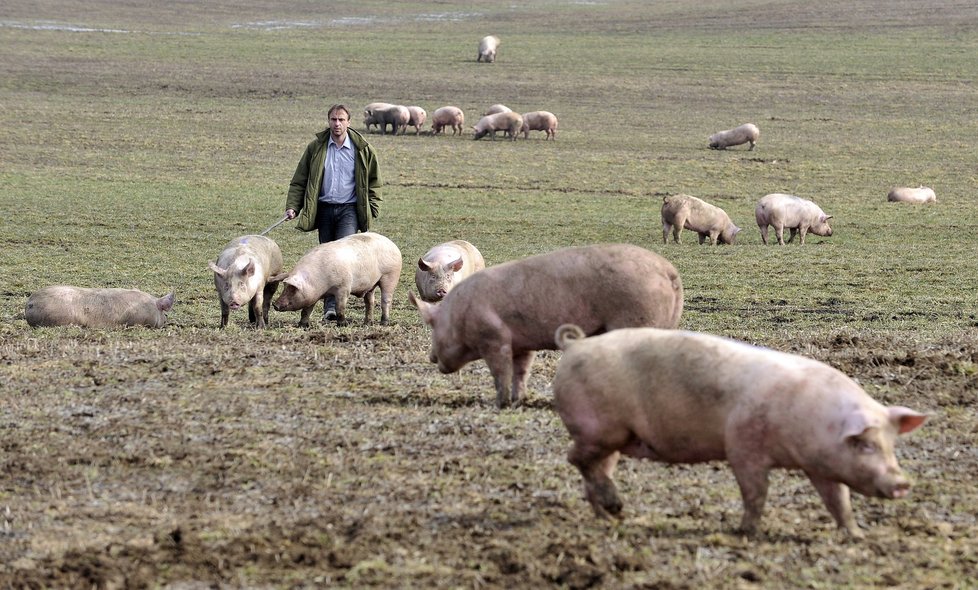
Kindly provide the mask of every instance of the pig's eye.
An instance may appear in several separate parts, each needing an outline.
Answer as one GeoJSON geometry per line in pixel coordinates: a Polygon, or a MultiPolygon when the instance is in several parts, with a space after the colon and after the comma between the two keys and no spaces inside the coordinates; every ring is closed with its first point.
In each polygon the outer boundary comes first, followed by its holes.
{"type": "Polygon", "coordinates": [[[850,443],[856,451],[862,454],[875,454],[878,450],[878,446],[873,442],[865,439],[854,437],[850,441],[850,443]]]}

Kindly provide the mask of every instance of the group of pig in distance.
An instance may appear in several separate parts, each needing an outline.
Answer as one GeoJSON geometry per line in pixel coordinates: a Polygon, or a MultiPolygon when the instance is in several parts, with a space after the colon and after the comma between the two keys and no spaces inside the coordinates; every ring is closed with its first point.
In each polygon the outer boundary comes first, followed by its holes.
{"type": "MultiPolygon", "coordinates": [[[[845,374],[819,361],[711,335],[677,329],[683,306],[683,284],[673,264],[658,254],[631,244],[602,244],[565,248],[487,267],[478,248],[464,239],[437,244],[418,259],[410,300],[431,332],[430,360],[443,373],[453,373],[472,361],[484,359],[493,377],[498,408],[520,404],[536,350],[559,349],[562,355],[552,382],[555,408],[573,440],[567,458],[583,476],[585,496],[598,516],[617,516],[624,507],[611,477],[621,454],[675,464],[727,460],[741,491],[744,510],[738,531],[750,537],[757,532],[767,495],[769,472],[775,468],[803,470],[841,530],[856,539],[863,536],[851,510],[850,489],[869,497],[903,498],[912,486],[898,465],[894,450],[896,437],[920,427],[927,416],[902,406],[882,406],[845,374]]],[[[230,312],[246,307],[252,326],[266,328],[271,304],[279,311],[300,311],[299,327],[307,327],[316,303],[331,294],[336,300],[337,325],[348,324],[346,304],[350,294],[364,299],[365,323],[373,322],[374,292],[380,287],[381,324],[389,323],[392,299],[402,271],[402,252],[388,237],[367,231],[313,247],[286,273],[278,244],[264,235],[248,235],[234,239],[209,266],[220,301],[222,329],[228,324],[230,312]]],[[[133,325],[162,327],[174,295],[157,298],[137,290],[50,286],[29,296],[24,315],[31,327],[67,325],[106,327],[133,325]]],[[[671,230],[677,243],[682,229],[696,231],[701,242],[733,244],[739,229],[721,209],[690,195],[665,196],[661,210],[664,243],[671,230]]],[[[765,244],[769,225],[782,245],[785,227],[803,244],[807,233],[830,236],[829,217],[811,201],[775,192],[760,199],[754,213],[765,244]]],[[[474,127],[476,139],[500,131],[515,140],[518,133],[541,129],[555,139],[557,118],[545,110],[521,115],[497,104],[474,127]]],[[[427,115],[422,108],[373,103],[364,109],[364,125],[403,132],[410,123],[419,133],[427,115]]],[[[760,133],[755,125],[747,124],[709,136],[713,150],[749,143],[753,150],[760,133]]],[[[455,106],[435,110],[431,126],[435,135],[450,126],[461,135],[465,115],[455,106]]],[[[927,202],[936,200],[932,189],[902,187],[889,192],[890,201],[927,202]]],[[[480,41],[478,61],[494,62],[499,39],[491,35],[480,41]]]]}

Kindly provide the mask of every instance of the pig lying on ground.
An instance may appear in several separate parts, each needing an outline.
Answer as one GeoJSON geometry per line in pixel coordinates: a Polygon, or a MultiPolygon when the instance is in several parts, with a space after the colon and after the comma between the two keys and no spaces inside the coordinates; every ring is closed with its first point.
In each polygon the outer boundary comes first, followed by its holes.
{"type": "Polygon", "coordinates": [[[852,512],[849,488],[870,497],[903,498],[911,489],[893,454],[896,436],[916,429],[927,417],[904,407],[879,405],[845,374],[818,361],[705,334],[649,328],[624,329],[587,339],[579,327],[564,325],[555,332],[556,345],[564,351],[553,381],[555,407],[573,439],[567,459],[583,474],[586,496],[598,516],[617,515],[623,508],[611,476],[621,454],[670,463],[694,463],[726,459],[732,469],[741,491],[744,507],[740,530],[749,535],[755,534],[765,504],[769,471],[774,468],[801,469],[809,477],[835,521],[853,537],[862,537],[852,512]]]}
{"type": "Polygon", "coordinates": [[[478,48],[477,62],[485,61],[487,63],[493,63],[496,57],[497,49],[501,43],[498,37],[490,35],[485,37],[480,40],[478,48]]]}
{"type": "Polygon", "coordinates": [[[800,234],[800,243],[804,245],[806,233],[810,231],[819,236],[828,237],[832,235],[832,230],[827,221],[833,217],[826,214],[813,202],[796,196],[778,193],[774,193],[764,196],[758,203],[755,209],[755,219],[760,229],[763,243],[767,244],[768,225],[773,226],[776,232],[778,244],[784,245],[783,232],[786,227],[790,229],[789,244],[794,238],[796,233],[800,234]]]}
{"type": "Polygon", "coordinates": [[[478,123],[473,127],[474,133],[474,139],[477,140],[491,133],[491,139],[495,141],[496,131],[503,131],[505,136],[509,136],[514,142],[523,124],[523,120],[520,114],[511,111],[486,116],[482,117],[478,123]]]}
{"type": "Polygon", "coordinates": [[[503,104],[497,104],[491,105],[483,114],[483,116],[507,112],[512,112],[512,109],[503,104]]]}
{"type": "Polygon", "coordinates": [[[137,289],[105,288],[86,288],[70,286],[48,286],[37,291],[28,298],[25,309],[25,318],[30,327],[42,327],[74,325],[91,328],[106,328],[130,326],[163,327],[166,320],[166,313],[171,309],[174,302],[173,292],[159,299],[137,289]]]}
{"type": "Polygon", "coordinates": [[[717,132],[709,137],[709,147],[712,149],[717,149],[721,150],[733,146],[740,145],[746,143],[750,144],[749,151],[753,150],[759,137],[759,129],[754,124],[748,123],[739,126],[733,129],[717,132]]]}
{"type": "Polygon", "coordinates": [[[710,239],[711,245],[717,245],[718,241],[727,244],[734,244],[737,235],[741,230],[730,219],[725,211],[698,198],[687,195],[664,196],[661,210],[663,243],[667,243],[668,233],[672,230],[675,243],[681,243],[680,236],[681,230],[685,228],[696,232],[699,237],[699,244],[703,244],[706,238],[710,239]]]}
{"type": "Polygon", "coordinates": [[[558,119],[553,113],[546,111],[534,111],[522,114],[523,122],[521,130],[524,134],[524,138],[528,140],[529,131],[534,130],[545,131],[547,140],[555,140],[555,136],[558,124],[558,119]]]}
{"type": "Polygon", "coordinates": [[[423,301],[434,303],[441,301],[452,287],[470,275],[485,268],[483,256],[475,246],[465,240],[454,240],[434,246],[418,260],[418,267],[415,272],[415,282],[420,296],[423,301]]]}
{"type": "Polygon", "coordinates": [[[936,195],[932,188],[922,186],[917,188],[905,187],[900,187],[894,188],[888,193],[887,200],[890,202],[900,202],[921,203],[936,202],[936,195]]]}
{"type": "Polygon", "coordinates": [[[407,106],[410,115],[409,120],[407,125],[415,127],[417,136],[420,132],[420,129],[424,124],[427,118],[427,113],[421,106],[407,106]]]}
{"type": "Polygon", "coordinates": [[[390,108],[388,107],[395,106],[390,103],[380,102],[374,102],[367,105],[364,109],[364,118],[363,122],[365,126],[366,131],[369,132],[372,125],[379,127],[380,123],[380,117],[375,111],[390,108]]]}
{"type": "Polygon", "coordinates": [[[400,105],[389,105],[389,106],[375,108],[369,111],[365,120],[365,124],[368,119],[379,126],[382,135],[386,133],[387,126],[390,125],[392,130],[392,134],[405,133],[410,119],[410,112],[407,107],[400,105]]]}
{"type": "Polygon", "coordinates": [[[269,307],[278,283],[269,281],[269,278],[282,272],[283,261],[279,246],[272,239],[259,235],[247,235],[235,239],[226,246],[215,262],[210,262],[209,267],[214,273],[214,283],[220,300],[221,314],[220,329],[227,326],[230,311],[240,309],[244,304],[248,306],[249,320],[257,328],[265,328],[268,322],[269,307]]]}
{"type": "Polygon", "coordinates": [[[520,401],[536,350],[554,348],[553,332],[562,323],[573,322],[582,326],[586,333],[595,334],[630,326],[676,327],[683,307],[683,292],[680,277],[673,265],[657,254],[630,244],[605,244],[581,247],[570,247],[487,268],[470,276],[450,290],[439,305],[422,302],[411,292],[408,296],[432,331],[432,346],[429,356],[442,373],[451,373],[480,358],[484,359],[494,378],[497,406],[501,408],[520,401]]]}
{"type": "Polygon", "coordinates": [[[272,305],[279,311],[289,311],[302,310],[298,327],[309,327],[308,319],[316,303],[328,295],[333,295],[336,300],[337,325],[346,325],[346,305],[349,294],[364,298],[365,308],[365,324],[371,324],[373,317],[374,289],[379,286],[381,291],[381,325],[388,325],[393,294],[399,279],[402,266],[401,253],[395,244],[385,236],[372,232],[365,232],[351,235],[341,239],[321,244],[303,255],[291,271],[269,278],[284,283],[284,291],[272,305]]]}
{"type": "Polygon", "coordinates": [[[442,132],[445,127],[451,127],[453,130],[453,136],[457,134],[460,135],[463,133],[464,119],[464,112],[457,107],[451,106],[447,106],[437,109],[432,115],[432,134],[436,135],[442,132]]]}

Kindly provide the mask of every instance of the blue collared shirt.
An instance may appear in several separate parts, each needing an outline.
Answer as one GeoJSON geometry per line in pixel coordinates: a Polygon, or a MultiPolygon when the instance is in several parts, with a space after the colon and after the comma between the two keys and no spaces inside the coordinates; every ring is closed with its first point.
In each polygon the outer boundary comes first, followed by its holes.
{"type": "Polygon", "coordinates": [[[356,202],[354,171],[356,153],[352,141],[348,134],[342,147],[336,143],[331,134],[327,144],[327,152],[324,165],[324,175],[319,197],[320,202],[332,204],[347,204],[356,202]]]}

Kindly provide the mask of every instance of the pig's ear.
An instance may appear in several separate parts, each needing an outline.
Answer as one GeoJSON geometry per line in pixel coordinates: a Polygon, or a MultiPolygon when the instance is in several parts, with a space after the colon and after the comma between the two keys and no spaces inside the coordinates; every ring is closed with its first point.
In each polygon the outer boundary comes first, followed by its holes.
{"type": "Polygon", "coordinates": [[[823,220],[827,221],[828,220],[834,217],[833,215],[825,215],[823,220]]]}
{"type": "Polygon", "coordinates": [[[255,263],[252,259],[246,266],[243,270],[243,274],[250,277],[250,276],[254,275],[255,271],[255,263]]]}
{"type": "Polygon", "coordinates": [[[461,270],[463,266],[463,261],[462,257],[460,257],[449,264],[453,272],[457,272],[461,270]]]}
{"type": "Polygon", "coordinates": [[[891,421],[897,428],[898,434],[904,434],[913,431],[925,422],[928,416],[902,406],[891,406],[887,408],[891,421]]]}
{"type": "Polygon", "coordinates": [[[172,307],[175,301],[175,297],[173,291],[165,296],[157,300],[156,305],[159,310],[165,312],[169,311],[172,307]]]}
{"type": "Polygon", "coordinates": [[[419,258],[418,263],[418,268],[423,271],[428,272],[432,271],[431,270],[431,266],[427,263],[425,262],[423,258],[419,258]]]}
{"type": "Polygon", "coordinates": [[[209,268],[216,274],[222,277],[222,278],[226,276],[226,270],[219,267],[215,262],[211,261],[209,264],[209,268]]]}

